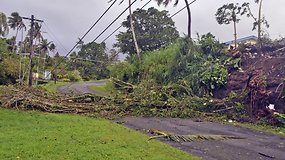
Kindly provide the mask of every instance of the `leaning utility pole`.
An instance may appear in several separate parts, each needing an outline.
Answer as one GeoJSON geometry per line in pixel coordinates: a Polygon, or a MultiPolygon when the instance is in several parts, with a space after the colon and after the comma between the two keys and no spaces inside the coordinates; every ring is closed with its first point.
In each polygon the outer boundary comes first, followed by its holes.
{"type": "Polygon", "coordinates": [[[42,22],[44,21],[37,19],[34,18],[34,15],[32,15],[31,18],[23,17],[21,18],[26,19],[31,21],[30,37],[30,48],[29,63],[29,75],[28,84],[31,88],[32,84],[32,78],[33,80],[32,73],[32,60],[34,53],[33,43],[34,35],[34,23],[35,21],[42,22]]]}

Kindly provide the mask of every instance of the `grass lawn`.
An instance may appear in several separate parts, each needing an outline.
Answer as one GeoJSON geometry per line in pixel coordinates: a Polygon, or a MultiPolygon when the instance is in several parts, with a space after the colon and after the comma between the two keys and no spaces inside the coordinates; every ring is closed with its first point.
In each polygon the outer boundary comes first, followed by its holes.
{"type": "Polygon", "coordinates": [[[68,84],[72,82],[63,82],[57,81],[56,85],[54,82],[55,81],[51,81],[46,84],[40,85],[39,86],[45,89],[49,92],[52,93],[56,93],[58,88],[60,87],[68,84]]]}
{"type": "Polygon", "coordinates": [[[109,94],[109,92],[106,88],[106,85],[92,85],[94,86],[90,86],[89,89],[95,91],[101,95],[106,96],[110,95],[109,94]]]}
{"type": "Polygon", "coordinates": [[[160,160],[186,160],[197,159],[186,153],[155,140],[148,141],[148,137],[138,132],[129,129],[122,126],[106,120],[74,115],[51,114],[35,112],[22,112],[4,109],[0,109],[0,159],[72,159],[117,160],[137,160],[144,159],[149,160],[153,159],[160,160]]]}

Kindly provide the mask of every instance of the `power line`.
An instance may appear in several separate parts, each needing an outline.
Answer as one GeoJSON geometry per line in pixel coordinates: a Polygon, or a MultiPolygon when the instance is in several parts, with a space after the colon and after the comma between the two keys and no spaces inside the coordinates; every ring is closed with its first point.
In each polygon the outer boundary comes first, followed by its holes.
{"type": "MultiPolygon", "coordinates": [[[[64,57],[67,58],[71,53],[77,46],[87,35],[97,24],[103,17],[111,8],[115,3],[117,0],[114,0],[114,1],[104,12],[97,20],[88,30],[80,39],[71,49],[64,57]]],[[[55,69],[56,68],[61,64],[63,60],[61,60],[55,67],[52,71],[52,73],[55,69]]]]}
{"type": "MultiPolygon", "coordinates": [[[[110,34],[102,41],[102,43],[106,41],[108,39],[122,27],[124,26],[122,25],[121,25],[118,27],[110,34]]],[[[141,7],[139,11],[141,10],[149,4],[152,0],[149,0],[145,5],[141,7]]]]}
{"type": "Polygon", "coordinates": [[[44,23],[45,27],[48,31],[47,34],[51,37],[49,38],[55,39],[62,49],[67,52],[67,50],[61,42],[55,35],[45,22],[44,23]]]}
{"type": "Polygon", "coordinates": [[[171,18],[177,15],[178,14],[188,6],[192,4],[196,1],[198,0],[194,0],[188,4],[184,7],[182,8],[171,16],[170,18],[171,18]]]}
{"type": "MultiPolygon", "coordinates": [[[[188,4],[186,4],[188,5],[182,8],[171,16],[170,18],[174,17],[175,16],[185,9],[186,7],[192,4],[196,1],[198,0],[194,0],[188,4]]],[[[102,41],[103,42],[104,42],[108,39],[122,27],[124,26],[122,25],[117,28],[102,41]]],[[[151,2],[151,0],[149,1],[141,8],[139,9],[141,10],[147,5],[151,2]]]]}
{"type": "Polygon", "coordinates": [[[133,1],[122,13],[121,11],[121,14],[114,19],[111,23],[112,24],[110,24],[96,37],[92,42],[92,43],[96,41],[101,35],[115,23],[128,9],[138,0],[133,1]]]}

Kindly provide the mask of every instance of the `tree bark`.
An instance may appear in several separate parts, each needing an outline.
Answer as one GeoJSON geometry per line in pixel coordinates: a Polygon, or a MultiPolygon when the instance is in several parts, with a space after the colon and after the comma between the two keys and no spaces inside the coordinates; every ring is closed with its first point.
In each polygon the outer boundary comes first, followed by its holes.
{"type": "Polygon", "coordinates": [[[234,21],[234,36],[235,48],[237,48],[237,34],[236,21],[234,21]]]}
{"type": "Polygon", "coordinates": [[[16,41],[18,33],[18,29],[19,30],[17,27],[15,38],[15,42],[14,43],[12,52],[16,54],[16,44],[17,42],[16,41]]]}
{"type": "Polygon", "coordinates": [[[263,0],[260,0],[259,8],[258,23],[258,43],[261,49],[262,44],[261,46],[261,23],[262,9],[262,4],[263,0]]]}
{"type": "Polygon", "coordinates": [[[138,58],[140,59],[141,58],[140,53],[139,47],[137,42],[134,28],[132,16],[131,4],[131,0],[129,0],[129,11],[130,23],[133,39],[134,43],[138,58]]]}
{"type": "Polygon", "coordinates": [[[186,8],[187,8],[188,18],[188,38],[192,39],[191,38],[191,21],[192,23],[191,13],[190,6],[188,4],[188,0],[185,0],[186,8]]]}

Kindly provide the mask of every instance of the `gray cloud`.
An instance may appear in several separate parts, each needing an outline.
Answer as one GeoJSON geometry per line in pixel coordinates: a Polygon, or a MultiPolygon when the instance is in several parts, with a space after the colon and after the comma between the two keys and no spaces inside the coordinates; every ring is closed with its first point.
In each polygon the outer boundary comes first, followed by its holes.
{"type": "MultiPolygon", "coordinates": [[[[15,11],[19,12],[23,16],[29,16],[33,13],[38,18],[44,20],[52,32],[50,32],[46,27],[42,28],[48,33],[44,34],[46,37],[56,43],[61,54],[65,54],[75,43],[78,37],[82,36],[104,11],[109,5],[108,0],[86,0],[82,1],[74,0],[0,0],[1,3],[0,10],[8,15],[15,11]],[[55,35],[62,45],[58,44],[59,42],[51,35],[55,35]]],[[[239,0],[197,0],[191,7],[193,20],[192,24],[193,36],[197,33],[203,34],[211,31],[220,41],[225,41],[233,39],[233,29],[232,25],[221,25],[217,24],[214,15],[217,9],[223,4],[233,2],[242,2],[239,0]]],[[[276,0],[272,1],[264,1],[264,13],[270,24],[270,28],[267,30],[272,38],[277,38],[280,36],[285,36],[285,23],[282,19],[285,15],[283,8],[285,5],[285,0],[276,0]]],[[[127,0],[121,5],[116,4],[111,10],[84,40],[85,42],[92,41],[117,15],[127,7],[127,0]]],[[[238,25],[238,37],[242,37],[250,35],[256,35],[256,31],[251,31],[252,25],[252,20],[248,18],[244,17],[238,25]]],[[[173,18],[176,24],[177,28],[181,34],[186,33],[187,29],[187,16],[186,11],[183,11],[173,18]]],[[[164,9],[168,10],[170,15],[174,13],[184,6],[184,1],[180,1],[177,7],[169,6],[165,8],[162,6],[158,7],[155,2],[151,2],[147,7],[155,6],[161,10],[164,9]]],[[[101,42],[109,34],[125,19],[128,13],[126,12],[122,18],[117,22],[104,34],[99,38],[97,42],[101,42]]],[[[144,0],[143,1],[139,1],[134,5],[133,10],[142,6],[148,1],[144,0]]],[[[106,42],[110,48],[115,41],[115,34],[106,42]]],[[[252,2],[254,0],[246,0],[251,3],[253,12],[257,13],[258,6],[252,2]]]]}

